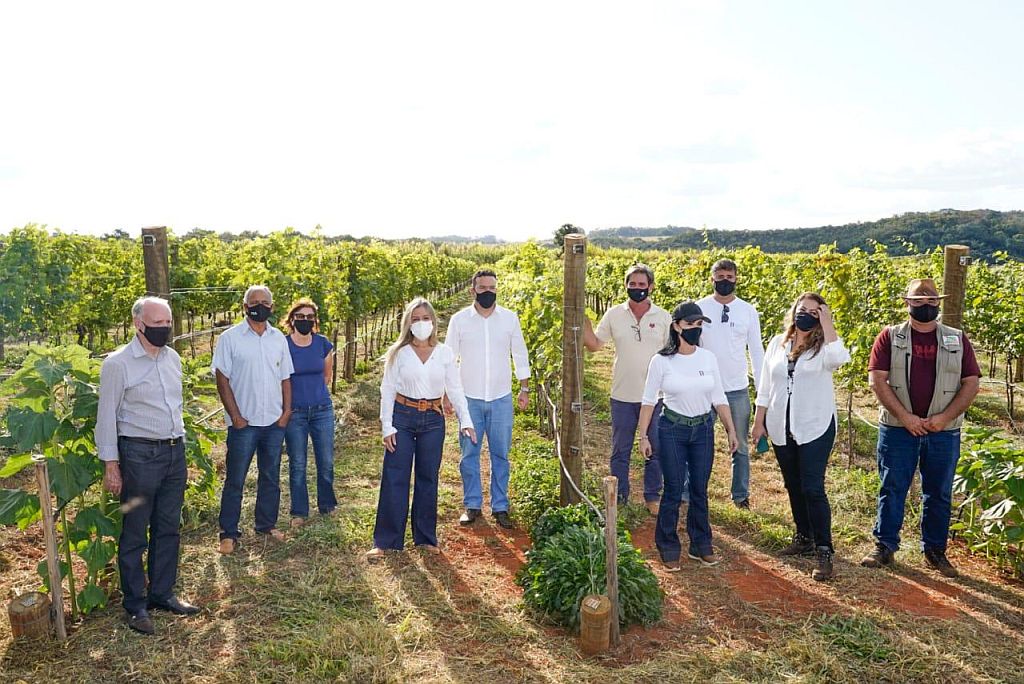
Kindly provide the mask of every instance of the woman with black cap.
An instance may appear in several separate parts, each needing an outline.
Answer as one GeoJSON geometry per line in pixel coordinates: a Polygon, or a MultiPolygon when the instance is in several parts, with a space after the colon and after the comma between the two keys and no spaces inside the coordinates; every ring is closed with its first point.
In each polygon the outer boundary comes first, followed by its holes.
{"type": "Polygon", "coordinates": [[[731,454],[738,444],[727,399],[722,386],[718,363],[713,353],[698,346],[703,322],[710,322],[696,303],[687,299],[673,310],[668,343],[650,362],[639,421],[642,454],[647,457],[653,449],[646,436],[660,394],[664,396],[664,408],[658,419],[658,435],[660,460],[664,476],[664,488],[656,525],[655,542],[662,560],[669,571],[678,571],[681,548],[677,527],[681,500],[688,479],[689,504],[687,514],[687,533],[690,540],[688,557],[708,567],[720,562],[714,552],[708,510],[707,490],[712,468],[714,444],[714,419],[716,413],[726,427],[731,454]]]}

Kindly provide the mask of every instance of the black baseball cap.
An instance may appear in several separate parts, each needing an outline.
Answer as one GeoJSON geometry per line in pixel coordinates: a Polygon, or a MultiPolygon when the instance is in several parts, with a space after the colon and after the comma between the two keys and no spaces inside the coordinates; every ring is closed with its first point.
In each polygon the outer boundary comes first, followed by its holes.
{"type": "Polygon", "coordinates": [[[710,323],[711,319],[704,315],[699,305],[692,300],[685,300],[677,306],[673,312],[672,317],[674,321],[684,320],[688,322],[693,322],[700,319],[706,322],[710,323]]]}

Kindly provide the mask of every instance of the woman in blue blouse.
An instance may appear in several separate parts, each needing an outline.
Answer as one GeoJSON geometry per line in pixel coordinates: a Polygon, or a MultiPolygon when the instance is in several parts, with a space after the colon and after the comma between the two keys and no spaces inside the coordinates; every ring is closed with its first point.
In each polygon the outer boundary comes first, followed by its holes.
{"type": "Polygon", "coordinates": [[[289,461],[289,472],[292,527],[300,527],[309,516],[309,505],[306,470],[308,440],[312,438],[317,471],[317,502],[319,513],[329,515],[337,506],[333,485],[334,443],[334,416],[332,399],[326,384],[332,373],[334,360],[333,345],[326,337],[318,333],[317,305],[309,298],[300,298],[293,303],[287,314],[288,344],[295,370],[291,377],[292,397],[292,414],[286,429],[285,440],[289,461]]]}

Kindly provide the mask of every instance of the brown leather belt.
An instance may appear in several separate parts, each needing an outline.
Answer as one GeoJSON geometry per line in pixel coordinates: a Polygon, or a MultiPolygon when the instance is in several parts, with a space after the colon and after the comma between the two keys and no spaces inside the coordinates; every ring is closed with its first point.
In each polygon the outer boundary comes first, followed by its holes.
{"type": "Polygon", "coordinates": [[[422,412],[430,410],[434,410],[443,415],[442,398],[432,399],[411,399],[400,394],[396,394],[395,400],[398,404],[412,408],[422,412]]]}

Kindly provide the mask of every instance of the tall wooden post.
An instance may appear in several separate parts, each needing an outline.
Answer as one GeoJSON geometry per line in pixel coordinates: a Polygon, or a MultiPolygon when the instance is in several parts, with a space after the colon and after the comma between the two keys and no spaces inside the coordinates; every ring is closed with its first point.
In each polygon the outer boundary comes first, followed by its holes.
{"type": "MultiPolygon", "coordinates": [[[[154,296],[166,299],[171,306],[173,321],[173,334],[176,338],[181,335],[181,320],[180,307],[176,304],[171,296],[170,287],[170,274],[167,230],[165,226],[142,228],[143,253],[147,296],[154,296]]],[[[181,352],[184,346],[184,342],[180,341],[174,344],[177,351],[181,352]]]]}
{"type": "Polygon", "coordinates": [[[965,299],[967,272],[971,260],[969,247],[964,245],[947,245],[944,249],[943,293],[947,297],[942,301],[941,323],[962,330],[963,323],[962,319],[965,299]]]}
{"type": "Polygon", "coordinates": [[[610,602],[610,616],[609,621],[610,635],[609,642],[612,647],[618,646],[620,639],[617,554],[618,550],[617,523],[618,479],[614,476],[607,476],[603,480],[605,511],[606,571],[606,594],[610,602]]]}
{"type": "Polygon", "coordinates": [[[62,593],[63,589],[57,545],[52,502],[46,458],[40,454],[35,454],[32,459],[35,466],[45,543],[51,601],[50,605],[51,617],[58,639],[63,642],[67,640],[67,635],[64,618],[62,593]]]}
{"type": "MultiPolygon", "coordinates": [[[[583,366],[583,318],[585,312],[586,238],[583,234],[572,233],[565,236],[564,251],[563,345],[562,387],[560,406],[561,423],[560,428],[561,457],[572,480],[580,487],[582,479],[582,388],[583,366]]],[[[579,498],[563,472],[561,476],[560,495],[561,506],[579,502],[579,498]]]]}
{"type": "Polygon", "coordinates": [[[169,273],[169,256],[167,242],[167,230],[165,226],[142,228],[142,237],[146,287],[148,296],[156,296],[170,299],[169,273]]]}

